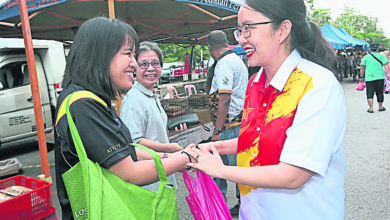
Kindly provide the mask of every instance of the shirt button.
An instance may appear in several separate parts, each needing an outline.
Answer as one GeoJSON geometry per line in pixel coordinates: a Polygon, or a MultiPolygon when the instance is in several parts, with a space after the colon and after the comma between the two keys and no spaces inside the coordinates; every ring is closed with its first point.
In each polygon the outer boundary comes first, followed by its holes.
{"type": "Polygon", "coordinates": [[[268,105],[265,103],[263,103],[263,107],[266,107],[268,105]]]}
{"type": "Polygon", "coordinates": [[[260,131],[260,127],[258,127],[257,126],[256,131],[260,131]]]}

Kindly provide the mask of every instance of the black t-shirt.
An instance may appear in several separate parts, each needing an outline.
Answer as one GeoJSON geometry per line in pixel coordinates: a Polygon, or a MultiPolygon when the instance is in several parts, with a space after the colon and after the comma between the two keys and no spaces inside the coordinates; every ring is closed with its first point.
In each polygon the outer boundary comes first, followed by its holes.
{"type": "MultiPolygon", "coordinates": [[[[117,114],[115,108],[111,106],[110,101],[106,101],[107,107],[98,101],[90,98],[78,100],[70,105],[70,110],[71,114],[83,144],[88,157],[92,161],[97,162],[102,167],[108,169],[119,161],[130,155],[135,162],[137,159],[134,146],[128,144],[133,142],[128,129],[117,114]]],[[[62,210],[62,219],[73,219],[71,208],[63,181],[62,174],[79,162],[69,128],[66,115],[61,118],[56,126],[55,139],[55,162],[57,191],[62,210]]],[[[81,87],[72,83],[69,87],[62,91],[59,97],[57,105],[57,110],[66,96],[76,91],[86,90],[81,87]]]]}

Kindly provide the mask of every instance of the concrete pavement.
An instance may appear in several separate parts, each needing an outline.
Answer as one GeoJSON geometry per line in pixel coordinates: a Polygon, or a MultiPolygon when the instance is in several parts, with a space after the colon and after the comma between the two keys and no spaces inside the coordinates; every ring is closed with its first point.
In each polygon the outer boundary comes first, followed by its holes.
{"type": "Polygon", "coordinates": [[[355,88],[357,84],[349,80],[344,80],[343,85],[348,107],[348,124],[345,139],[345,154],[347,167],[345,188],[346,192],[346,220],[389,220],[390,218],[390,94],[385,95],[384,105],[388,110],[384,112],[378,112],[376,97],[374,97],[374,114],[367,113],[368,105],[366,99],[366,91],[358,92],[355,88]]]}

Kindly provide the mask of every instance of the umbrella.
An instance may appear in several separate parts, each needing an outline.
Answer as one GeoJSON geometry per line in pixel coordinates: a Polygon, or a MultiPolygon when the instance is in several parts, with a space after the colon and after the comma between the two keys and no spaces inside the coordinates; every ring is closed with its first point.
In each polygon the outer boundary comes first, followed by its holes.
{"type": "MultiPolygon", "coordinates": [[[[161,43],[184,43],[193,45],[198,44],[205,44],[207,34],[212,30],[225,30],[230,39],[233,40],[232,30],[237,24],[237,12],[239,8],[241,0],[210,1],[202,0],[119,0],[114,3],[116,18],[120,19],[132,25],[136,30],[141,40],[146,40],[155,41],[161,43]]],[[[48,39],[52,39],[62,41],[71,41],[81,24],[90,18],[98,16],[108,16],[108,8],[106,0],[58,0],[54,1],[38,0],[30,0],[28,3],[31,30],[33,38],[48,39]]],[[[17,13],[14,12],[17,7],[14,0],[7,0],[4,4],[0,4],[0,37],[22,37],[20,26],[20,19],[17,13]]]]}
{"type": "MultiPolygon", "coordinates": [[[[166,42],[198,44],[210,30],[221,29],[228,29],[235,26],[236,22],[237,12],[239,5],[236,1],[225,0],[226,5],[219,2],[211,3],[201,2],[202,7],[195,5],[199,0],[178,0],[177,2],[168,0],[153,1],[135,0],[127,0],[114,4],[114,0],[108,0],[108,8],[104,0],[29,0],[27,5],[26,0],[2,0],[0,4],[0,37],[24,37],[32,93],[33,97],[40,97],[37,80],[35,62],[33,53],[32,38],[53,39],[63,41],[71,41],[82,23],[90,18],[98,16],[105,16],[114,17],[115,6],[120,18],[129,23],[136,29],[142,40],[150,40],[166,42]],[[31,13],[29,17],[27,11],[31,13]]],[[[43,125],[41,104],[38,98],[33,98],[35,116],[37,125],[38,139],[44,178],[50,181],[50,173],[43,125]]]]}

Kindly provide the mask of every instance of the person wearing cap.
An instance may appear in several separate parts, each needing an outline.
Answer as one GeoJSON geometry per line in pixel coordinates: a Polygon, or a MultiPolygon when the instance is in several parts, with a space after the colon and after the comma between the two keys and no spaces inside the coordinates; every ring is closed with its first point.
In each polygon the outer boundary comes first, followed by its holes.
{"type": "Polygon", "coordinates": [[[361,62],[361,68],[360,72],[361,80],[365,79],[366,85],[366,95],[369,108],[367,111],[369,113],[374,113],[373,105],[373,101],[374,93],[376,94],[378,105],[378,111],[381,112],[385,111],[387,108],[383,107],[384,97],[384,78],[385,80],[384,67],[387,73],[386,78],[390,80],[389,65],[388,65],[389,61],[384,54],[379,53],[378,50],[379,47],[377,42],[371,42],[370,45],[370,52],[368,55],[364,56],[361,62]]]}

